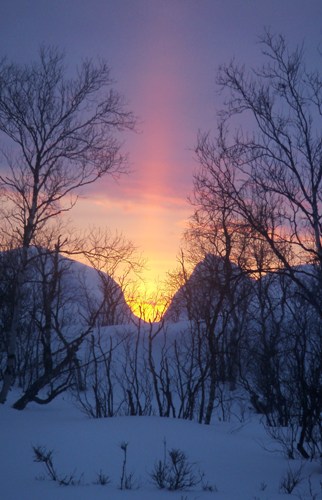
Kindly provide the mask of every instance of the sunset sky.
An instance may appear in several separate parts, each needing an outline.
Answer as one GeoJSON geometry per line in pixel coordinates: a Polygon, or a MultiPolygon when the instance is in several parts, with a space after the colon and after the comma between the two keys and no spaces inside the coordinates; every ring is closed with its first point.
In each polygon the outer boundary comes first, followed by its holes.
{"type": "Polygon", "coordinates": [[[144,274],[150,286],[158,277],[162,281],[167,271],[174,268],[185,223],[191,212],[187,197],[192,188],[192,176],[196,166],[193,151],[198,130],[215,130],[215,117],[221,103],[215,86],[216,70],[220,63],[227,62],[233,57],[250,65],[259,63],[258,37],[266,26],[274,32],[284,34],[291,44],[306,42],[308,60],[318,45],[322,51],[322,0],[63,0],[1,0],[0,19],[0,53],[18,62],[27,62],[34,58],[41,43],[51,44],[65,50],[68,64],[72,69],[82,58],[103,57],[109,63],[118,90],[125,95],[131,109],[139,118],[138,132],[124,134],[124,150],[128,151],[132,173],[115,184],[111,179],[101,180],[85,192],[71,215],[76,226],[95,225],[120,231],[137,245],[148,260],[149,270],[144,274]]]}

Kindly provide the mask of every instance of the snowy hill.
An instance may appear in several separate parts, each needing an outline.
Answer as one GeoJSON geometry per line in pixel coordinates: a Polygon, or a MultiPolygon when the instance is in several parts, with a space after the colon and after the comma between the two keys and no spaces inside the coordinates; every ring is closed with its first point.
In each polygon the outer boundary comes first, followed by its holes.
{"type": "MultiPolygon", "coordinates": [[[[15,388],[10,392],[8,402],[0,407],[1,500],[85,499],[184,500],[208,499],[231,500],[278,500],[284,498],[316,500],[321,497],[320,428],[321,403],[319,397],[321,384],[320,323],[295,290],[276,275],[269,275],[255,282],[244,276],[238,267],[209,255],[197,268],[185,288],[178,291],[173,301],[176,322],[171,322],[169,310],[167,321],[158,323],[133,322],[120,287],[108,276],[72,260],[43,253],[27,271],[24,288],[24,305],[17,347],[17,372],[15,388]],[[188,475],[184,489],[170,488],[163,475],[173,472],[170,459],[178,455],[188,475]],[[47,297],[50,290],[55,291],[50,300],[50,331],[46,330],[47,297]],[[304,429],[308,438],[299,449],[298,444],[304,429]],[[299,412],[307,417],[308,427],[298,418],[299,412]],[[151,477],[152,473],[165,488],[161,489],[151,477]],[[16,405],[27,394],[27,405],[16,405]],[[81,339],[74,350],[73,338],[81,339]],[[311,460],[302,459],[307,449],[311,460]],[[48,344],[51,357],[47,365],[48,344]],[[36,462],[33,447],[39,455],[36,462]]],[[[5,369],[4,363],[0,368],[2,375],[5,369]]]]}
{"type": "Polygon", "coordinates": [[[322,290],[320,281],[319,270],[313,265],[296,266],[282,273],[278,272],[271,272],[266,274],[260,279],[255,280],[249,277],[243,270],[233,263],[209,253],[201,262],[196,265],[190,276],[174,295],[164,316],[165,321],[175,322],[185,320],[204,320],[215,308],[218,303],[223,300],[221,308],[225,308],[225,303],[231,299],[238,302],[243,296],[252,303],[252,309],[258,309],[258,296],[260,288],[264,289],[276,307],[287,297],[288,302],[294,302],[295,306],[300,296],[308,295],[304,290],[314,290],[315,299],[322,304],[322,290]],[[291,273],[296,281],[291,278],[291,273]],[[304,289],[300,288],[302,283],[304,289]]]}
{"type": "MultiPolygon", "coordinates": [[[[135,319],[134,315],[126,302],[121,288],[114,279],[104,272],[46,249],[39,247],[33,247],[28,250],[28,265],[25,277],[24,293],[26,310],[35,307],[35,303],[44,300],[44,287],[53,291],[57,304],[59,301],[60,315],[71,316],[73,323],[82,323],[85,316],[96,314],[99,309],[97,324],[104,326],[115,324],[126,324],[135,319]]],[[[1,267],[12,277],[19,267],[21,260],[21,252],[17,249],[12,251],[1,254],[1,267]]]]}
{"type": "Polygon", "coordinates": [[[122,324],[127,324],[136,319],[125,300],[123,292],[121,288],[114,279],[104,272],[96,270],[89,266],[73,260],[61,256],[62,264],[69,269],[63,279],[63,283],[66,288],[69,287],[73,292],[72,301],[79,306],[80,304],[86,309],[95,310],[100,303],[102,305],[98,320],[99,323],[103,326],[122,324]]]}
{"type": "Polygon", "coordinates": [[[222,298],[230,293],[235,294],[242,294],[245,288],[249,288],[252,284],[252,280],[246,276],[238,266],[231,262],[211,254],[208,254],[201,262],[197,264],[189,278],[179,289],[175,294],[164,316],[165,320],[170,321],[178,321],[188,319],[194,319],[203,320],[222,298]]]}

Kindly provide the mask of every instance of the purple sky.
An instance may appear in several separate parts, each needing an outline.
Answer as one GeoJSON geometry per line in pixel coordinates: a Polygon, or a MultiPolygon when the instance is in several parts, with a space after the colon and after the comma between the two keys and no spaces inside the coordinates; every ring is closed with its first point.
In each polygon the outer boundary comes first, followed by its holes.
{"type": "Polygon", "coordinates": [[[93,224],[120,230],[137,245],[148,259],[150,270],[145,277],[151,281],[158,276],[162,279],[167,271],[175,267],[183,228],[186,219],[192,211],[186,200],[192,188],[192,175],[196,165],[192,152],[198,130],[215,129],[216,110],[220,109],[220,98],[216,93],[215,79],[217,66],[233,57],[249,65],[256,65],[260,60],[257,38],[269,26],[273,32],[281,33],[293,44],[306,42],[307,57],[312,64],[316,59],[316,46],[322,48],[322,0],[64,0],[1,0],[0,23],[0,38],[1,54],[19,62],[26,62],[35,57],[40,43],[53,44],[65,50],[68,64],[72,67],[85,57],[104,57],[111,66],[117,89],[125,95],[130,107],[140,119],[139,133],[124,135],[124,149],[129,151],[132,173],[115,184],[109,179],[101,181],[91,188],[73,211],[73,221],[75,225],[93,224]]]}

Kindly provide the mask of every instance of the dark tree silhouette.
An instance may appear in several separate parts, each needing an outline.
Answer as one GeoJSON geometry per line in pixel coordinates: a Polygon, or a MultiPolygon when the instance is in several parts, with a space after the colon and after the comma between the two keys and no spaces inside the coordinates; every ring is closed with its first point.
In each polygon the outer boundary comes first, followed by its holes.
{"type": "Polygon", "coordinates": [[[3,210],[3,231],[15,237],[16,246],[23,249],[15,290],[14,306],[7,345],[8,362],[0,395],[0,402],[4,403],[14,377],[17,328],[21,309],[21,293],[28,264],[28,249],[33,243],[38,233],[58,215],[71,209],[77,199],[72,196],[77,189],[94,182],[106,174],[118,175],[126,169],[126,158],[120,151],[120,143],[117,138],[117,132],[134,128],[134,117],[125,107],[123,98],[113,90],[109,67],[102,61],[95,64],[91,61],[84,61],[78,69],[74,78],[66,76],[63,54],[54,48],[42,47],[37,61],[21,67],[4,59],[0,63],[0,132],[6,146],[2,151],[5,161],[0,177],[1,196],[5,202],[3,210]]]}

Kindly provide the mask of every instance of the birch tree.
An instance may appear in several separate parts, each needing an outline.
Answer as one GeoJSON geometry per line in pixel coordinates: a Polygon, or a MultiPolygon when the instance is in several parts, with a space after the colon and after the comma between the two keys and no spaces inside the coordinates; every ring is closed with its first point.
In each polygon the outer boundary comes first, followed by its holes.
{"type": "MultiPolygon", "coordinates": [[[[322,260],[322,140],[321,127],[322,105],[322,77],[318,69],[309,69],[306,63],[304,45],[291,50],[283,37],[266,32],[261,40],[264,63],[260,66],[249,70],[234,61],[220,67],[218,81],[226,102],[219,118],[218,133],[215,139],[204,133],[199,136],[196,152],[200,163],[200,168],[195,178],[198,205],[207,216],[207,227],[218,211],[218,198],[223,212],[224,202],[228,208],[235,235],[249,235],[243,256],[245,269],[259,277],[257,290],[258,310],[251,324],[257,321],[258,336],[264,345],[260,354],[263,361],[259,375],[262,394],[271,425],[297,425],[297,448],[303,458],[312,458],[321,441],[321,427],[318,422],[321,410],[321,376],[322,260]],[[284,283],[285,292],[276,306],[277,292],[277,283],[284,283]],[[255,249],[260,250],[261,258],[255,259],[255,249]],[[290,398],[283,404],[283,392],[290,398]],[[276,421],[271,419],[274,412],[279,415],[276,421]],[[271,272],[273,286],[268,287],[271,272]],[[284,404],[288,414],[282,411],[284,404]]],[[[205,234],[204,227],[198,222],[198,228],[205,234]]]]}
{"type": "Polygon", "coordinates": [[[119,132],[135,127],[133,114],[127,110],[123,97],[113,89],[110,69],[104,61],[84,61],[78,68],[74,77],[67,76],[64,55],[55,48],[41,47],[37,61],[26,65],[13,64],[5,58],[0,61],[0,132],[3,146],[0,176],[0,189],[3,202],[2,222],[4,231],[15,237],[16,246],[21,248],[20,268],[15,285],[14,304],[11,325],[7,334],[7,365],[0,394],[0,402],[4,403],[14,378],[17,327],[21,310],[21,294],[28,262],[28,250],[39,233],[56,217],[72,208],[77,199],[74,193],[79,189],[96,181],[105,175],[118,175],[126,170],[126,158],[120,149],[119,132]]]}
{"type": "Polygon", "coordinates": [[[263,241],[275,255],[275,268],[291,277],[311,304],[322,316],[321,285],[322,253],[322,143],[321,126],[322,104],[322,78],[318,70],[309,70],[305,62],[304,47],[297,47],[294,51],[289,48],[283,36],[274,36],[267,31],[261,40],[264,63],[259,67],[248,70],[234,61],[222,66],[219,71],[218,82],[225,97],[225,105],[220,115],[217,135],[213,140],[208,133],[200,135],[196,150],[201,167],[195,179],[211,211],[212,198],[219,192],[229,201],[236,229],[242,234],[249,233],[254,241],[263,241]]]}

